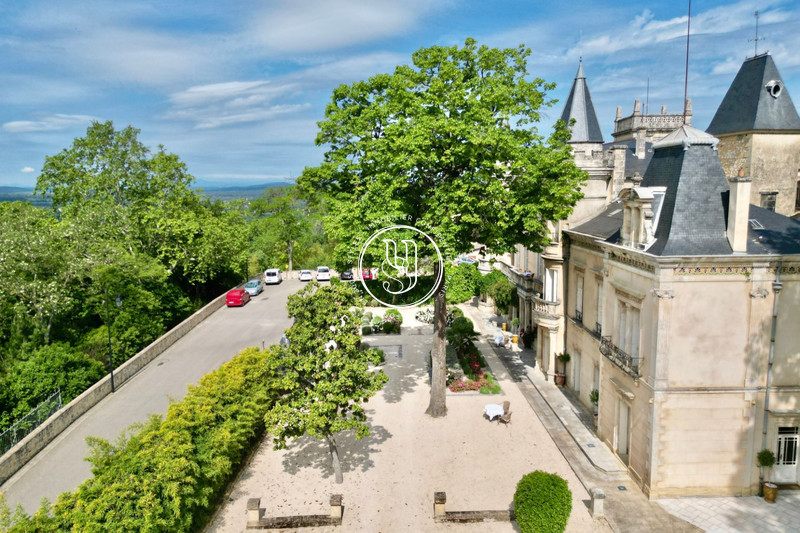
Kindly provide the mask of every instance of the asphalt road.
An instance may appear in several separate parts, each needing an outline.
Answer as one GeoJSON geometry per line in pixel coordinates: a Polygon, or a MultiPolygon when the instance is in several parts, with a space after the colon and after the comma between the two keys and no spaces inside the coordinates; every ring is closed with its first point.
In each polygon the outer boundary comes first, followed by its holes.
{"type": "Polygon", "coordinates": [[[114,393],[108,396],[77,420],[19,471],[0,487],[12,510],[20,503],[29,514],[37,510],[44,496],[53,504],[60,493],[76,488],[80,483],[91,476],[90,465],[84,459],[88,452],[85,437],[95,436],[114,441],[121,432],[133,424],[146,421],[151,414],[165,414],[170,402],[182,399],[187,391],[187,385],[197,383],[202,376],[222,365],[246,347],[276,344],[291,322],[286,313],[287,296],[303,286],[298,280],[284,280],[279,286],[266,286],[265,291],[241,308],[221,308],[170,347],[114,393]]]}

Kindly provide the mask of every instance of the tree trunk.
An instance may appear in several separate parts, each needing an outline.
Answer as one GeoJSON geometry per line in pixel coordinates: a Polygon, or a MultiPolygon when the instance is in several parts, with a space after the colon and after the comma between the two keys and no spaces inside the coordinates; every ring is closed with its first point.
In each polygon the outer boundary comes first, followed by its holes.
{"type": "MultiPolygon", "coordinates": [[[[443,272],[441,285],[435,293],[434,302],[434,337],[431,358],[431,386],[430,403],[425,413],[431,416],[437,418],[446,416],[447,411],[446,404],[446,346],[445,342],[446,324],[446,295],[443,272]]],[[[445,268],[441,263],[437,268],[445,268]]]]}
{"type": "Polygon", "coordinates": [[[338,452],[337,446],[334,437],[330,434],[326,434],[326,438],[328,442],[330,455],[331,455],[332,465],[334,470],[336,483],[339,484],[343,483],[343,477],[338,452]]]}
{"type": "Polygon", "coordinates": [[[288,241],[288,247],[287,251],[288,261],[288,272],[291,272],[293,268],[293,250],[294,242],[292,241],[288,241]]]}

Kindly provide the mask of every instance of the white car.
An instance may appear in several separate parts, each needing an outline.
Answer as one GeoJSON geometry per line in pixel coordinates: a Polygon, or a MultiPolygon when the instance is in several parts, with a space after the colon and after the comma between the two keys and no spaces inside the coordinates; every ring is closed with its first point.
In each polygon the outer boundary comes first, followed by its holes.
{"type": "Polygon", "coordinates": [[[309,270],[301,270],[299,276],[299,280],[302,281],[310,281],[313,279],[312,272],[309,270]]]}
{"type": "Polygon", "coordinates": [[[318,266],[316,273],[316,281],[330,281],[331,277],[330,271],[327,266],[318,266]]]}
{"type": "Polygon", "coordinates": [[[267,269],[264,274],[264,284],[278,284],[282,282],[282,277],[279,269],[267,269]]]}

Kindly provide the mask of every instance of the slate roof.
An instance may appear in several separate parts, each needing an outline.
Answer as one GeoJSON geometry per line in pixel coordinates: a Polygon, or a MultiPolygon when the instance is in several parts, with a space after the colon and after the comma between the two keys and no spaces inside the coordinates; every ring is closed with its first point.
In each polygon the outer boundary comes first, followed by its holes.
{"type": "MultiPolygon", "coordinates": [[[[717,139],[689,126],[683,126],[654,145],[654,155],[642,181],[641,187],[665,187],[665,193],[652,204],[656,214],[655,241],[646,251],[656,256],[731,255],[732,250],[726,236],[729,187],[715,150],[717,139]]],[[[800,221],[751,205],[748,217],[758,223],[748,225],[747,254],[755,255],[770,254],[800,254],[800,221]]],[[[610,243],[618,243],[624,214],[622,200],[615,200],[597,217],[567,231],[593,236],[610,243]]]]}
{"type": "Polygon", "coordinates": [[[637,173],[641,176],[643,176],[652,157],[653,151],[653,143],[649,142],[645,142],[645,157],[641,159],[635,155],[636,139],[628,139],[630,140],[608,142],[603,145],[604,152],[614,146],[625,146],[627,149],[625,153],[625,165],[624,169],[625,177],[632,177],[637,173]]]}
{"type": "Polygon", "coordinates": [[[717,110],[707,130],[711,134],[716,135],[744,131],[800,131],[800,119],[771,55],[764,54],[745,60],[717,110]],[[767,86],[771,82],[777,82],[781,87],[776,98],[772,96],[767,86]]]}
{"type": "Polygon", "coordinates": [[[572,135],[570,143],[585,142],[594,142],[603,143],[602,133],[583,70],[581,61],[564,109],[560,118],[568,124],[571,119],[575,119],[575,124],[571,127],[572,135]]]}

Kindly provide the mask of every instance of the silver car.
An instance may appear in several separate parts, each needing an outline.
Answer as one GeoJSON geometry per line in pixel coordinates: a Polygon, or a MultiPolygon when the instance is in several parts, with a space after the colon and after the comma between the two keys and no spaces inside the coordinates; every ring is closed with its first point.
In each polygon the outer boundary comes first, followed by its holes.
{"type": "Polygon", "coordinates": [[[244,289],[251,296],[255,296],[259,294],[263,291],[264,287],[263,282],[259,279],[251,279],[245,284],[244,289]]]}

